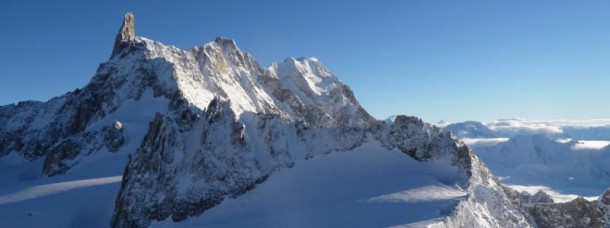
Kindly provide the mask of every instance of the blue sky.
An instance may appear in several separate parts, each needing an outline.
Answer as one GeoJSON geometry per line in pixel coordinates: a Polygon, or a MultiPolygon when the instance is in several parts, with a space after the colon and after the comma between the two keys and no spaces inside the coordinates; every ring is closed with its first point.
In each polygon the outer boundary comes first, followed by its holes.
{"type": "Polygon", "coordinates": [[[24,1],[2,0],[0,4],[0,104],[7,104],[22,100],[46,100],[85,85],[95,73],[97,66],[109,57],[117,30],[126,11],[132,11],[135,16],[137,35],[184,48],[203,45],[219,35],[235,39],[242,50],[251,53],[264,65],[280,61],[289,56],[315,56],[352,88],[362,105],[378,119],[394,114],[414,115],[431,122],[440,121],[486,120],[515,117],[531,119],[573,119],[610,118],[610,1],[437,1],[433,0],[411,1],[211,1],[121,1],[24,1]]]}

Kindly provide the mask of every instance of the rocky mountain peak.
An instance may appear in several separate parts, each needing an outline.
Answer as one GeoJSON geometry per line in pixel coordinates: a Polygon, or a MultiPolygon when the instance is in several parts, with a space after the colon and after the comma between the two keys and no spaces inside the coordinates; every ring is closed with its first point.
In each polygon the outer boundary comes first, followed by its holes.
{"type": "Polygon", "coordinates": [[[231,39],[224,37],[217,37],[214,42],[224,47],[225,48],[232,48],[237,49],[238,47],[236,43],[233,39],[231,39]]]}
{"type": "Polygon", "coordinates": [[[599,201],[603,204],[609,206],[610,206],[610,188],[609,188],[600,196],[599,201]]]}
{"type": "Polygon", "coordinates": [[[124,17],[123,23],[122,24],[116,37],[115,41],[112,55],[115,55],[120,50],[121,46],[123,43],[135,40],[134,16],[131,12],[127,12],[124,17]]]}
{"type": "Polygon", "coordinates": [[[31,160],[44,156],[42,174],[49,176],[65,174],[82,161],[95,161],[88,156],[119,156],[128,157],[120,191],[117,197],[112,222],[112,227],[144,227],[169,218],[176,222],[197,216],[229,199],[238,197],[264,183],[269,177],[291,167],[304,167],[309,160],[324,159],[332,153],[351,153],[355,150],[370,150],[372,157],[392,153],[409,156],[406,165],[424,163],[420,168],[438,182],[466,193],[465,199],[460,199],[447,221],[447,226],[498,227],[529,227],[524,217],[508,200],[497,180],[472,151],[449,132],[426,123],[417,117],[397,116],[392,125],[386,125],[370,116],[359,104],[350,88],[339,80],[315,58],[293,58],[265,69],[261,68],[251,55],[243,55],[233,40],[221,37],[202,47],[184,50],[135,35],[133,14],[127,13],[117,35],[111,60],[101,65],[91,82],[83,88],[43,103],[23,103],[0,107],[0,157],[15,152],[31,160]]]}

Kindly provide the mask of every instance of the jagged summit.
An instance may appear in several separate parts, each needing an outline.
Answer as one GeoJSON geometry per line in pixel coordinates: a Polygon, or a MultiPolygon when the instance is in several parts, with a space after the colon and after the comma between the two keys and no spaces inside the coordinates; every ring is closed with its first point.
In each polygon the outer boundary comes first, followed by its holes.
{"type": "Polygon", "coordinates": [[[237,44],[236,44],[235,40],[225,37],[217,37],[214,42],[224,47],[228,47],[237,48],[237,44]]]}
{"type": "MultiPolygon", "coordinates": [[[[91,82],[82,88],[45,102],[0,106],[0,157],[10,154],[40,161],[32,170],[38,170],[42,176],[72,175],[89,166],[123,173],[120,191],[116,199],[112,221],[112,227],[143,227],[160,222],[182,221],[189,217],[207,217],[207,210],[241,197],[244,193],[269,188],[273,191],[281,189],[308,189],[282,180],[276,190],[269,182],[293,168],[315,170],[315,180],[330,175],[328,183],[344,180],[358,185],[343,189],[338,185],[321,185],[319,196],[329,189],[339,194],[331,200],[351,208],[363,206],[369,197],[391,195],[396,191],[440,188],[450,192],[450,198],[429,206],[430,218],[445,217],[441,225],[452,227],[530,227],[525,218],[509,200],[498,181],[472,151],[450,133],[413,117],[398,116],[392,125],[374,119],[359,104],[350,88],[337,78],[315,58],[291,58],[263,69],[251,55],[244,55],[233,40],[220,38],[203,46],[186,50],[167,45],[135,35],[133,14],[127,13],[119,31],[110,60],[101,64],[91,82]],[[399,187],[384,177],[407,174],[414,178],[400,178],[410,186],[399,187]],[[120,166],[101,165],[109,157],[123,159],[120,166]],[[310,165],[317,161],[322,166],[327,161],[333,162],[327,172],[310,165]],[[337,167],[351,168],[341,176],[332,176],[337,167]],[[346,156],[348,163],[333,160],[331,153],[346,156]],[[389,160],[409,169],[387,169],[389,160]],[[361,175],[370,175],[379,185],[361,181],[361,175]],[[364,153],[365,157],[353,157],[356,149],[364,153]],[[379,192],[377,186],[388,186],[386,190],[379,192]],[[421,182],[421,175],[426,176],[426,183],[421,182]],[[381,155],[387,159],[375,161],[381,155]]],[[[407,213],[388,206],[386,215],[394,218],[396,223],[379,220],[373,227],[421,221],[407,213]]],[[[312,212],[329,209],[327,201],[305,197],[303,203],[314,205],[312,212]]],[[[269,219],[284,218],[283,214],[272,214],[289,210],[261,210],[261,204],[255,204],[255,212],[269,212],[269,219]]],[[[369,220],[364,216],[350,214],[345,220],[369,220]]],[[[420,209],[418,204],[404,205],[414,211],[420,209]]],[[[313,213],[309,220],[316,220],[322,215],[313,213]]],[[[378,204],[368,204],[367,208],[378,208],[378,204]]],[[[261,223],[262,228],[271,223],[261,223]]]]}
{"type": "Polygon", "coordinates": [[[122,145],[140,140],[144,134],[126,136],[133,125],[148,125],[156,112],[165,113],[185,103],[191,109],[205,110],[213,99],[226,100],[238,119],[242,119],[242,115],[259,114],[276,115],[285,120],[301,122],[307,126],[328,127],[348,127],[371,126],[376,122],[357,102],[349,88],[332,76],[320,63],[312,64],[305,62],[285,67],[284,71],[279,72],[261,67],[251,55],[244,56],[234,40],[221,37],[200,47],[184,50],[135,35],[133,14],[127,13],[118,32],[112,57],[105,63],[101,64],[91,81],[84,87],[45,102],[23,103],[0,107],[0,143],[0,157],[14,152],[31,160],[45,158],[41,174],[47,176],[60,175],[66,172],[87,156],[104,151],[118,152],[125,151],[122,145]],[[114,126],[115,121],[120,121],[125,128],[117,131],[114,126]]]}
{"type": "Polygon", "coordinates": [[[610,188],[609,188],[600,196],[599,201],[603,204],[609,206],[610,206],[610,188]]]}
{"type": "Polygon", "coordinates": [[[120,49],[121,45],[125,42],[133,41],[136,37],[135,34],[134,21],[134,17],[132,13],[131,12],[127,12],[124,17],[124,19],[122,24],[116,37],[115,41],[112,55],[115,55],[120,49]]]}

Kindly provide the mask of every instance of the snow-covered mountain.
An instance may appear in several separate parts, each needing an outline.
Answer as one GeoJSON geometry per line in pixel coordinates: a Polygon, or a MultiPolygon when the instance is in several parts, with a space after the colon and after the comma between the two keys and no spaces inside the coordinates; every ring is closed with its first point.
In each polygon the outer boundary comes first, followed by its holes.
{"type": "Polygon", "coordinates": [[[448,124],[444,126],[445,129],[453,131],[455,135],[461,138],[491,138],[495,137],[504,138],[508,138],[521,135],[529,135],[540,134],[549,136],[553,138],[571,138],[581,140],[610,140],[610,119],[573,120],[529,120],[516,118],[510,119],[500,119],[486,122],[470,121],[460,122],[448,124]]]}
{"type": "Polygon", "coordinates": [[[452,131],[468,144],[486,164],[490,167],[494,174],[503,177],[502,182],[509,185],[530,186],[544,186],[560,193],[585,196],[595,196],[610,186],[610,134],[602,134],[610,129],[607,120],[577,121],[531,121],[512,119],[495,121],[484,123],[472,121],[450,124],[444,128],[452,131]]]}
{"type": "MultiPolygon", "coordinates": [[[[109,61],[100,65],[91,82],[84,87],[44,102],[26,102],[0,107],[0,167],[6,186],[0,188],[0,226],[147,227],[255,226],[270,227],[353,226],[358,227],[408,225],[451,227],[529,227],[555,223],[559,217],[543,216],[545,209],[536,210],[543,220],[534,220],[518,201],[527,197],[511,197],[512,192],[505,189],[476,155],[450,132],[423,122],[415,117],[397,116],[389,122],[375,120],[358,103],[349,87],[340,81],[315,58],[288,58],[283,62],[263,69],[250,54],[243,54],[233,39],[219,38],[203,46],[185,50],[136,36],[133,15],[127,14],[120,29],[109,61]]],[[[590,207],[605,213],[602,222],[609,225],[607,203],[598,203],[590,207]]],[[[572,208],[558,210],[560,214],[572,208]]]]}

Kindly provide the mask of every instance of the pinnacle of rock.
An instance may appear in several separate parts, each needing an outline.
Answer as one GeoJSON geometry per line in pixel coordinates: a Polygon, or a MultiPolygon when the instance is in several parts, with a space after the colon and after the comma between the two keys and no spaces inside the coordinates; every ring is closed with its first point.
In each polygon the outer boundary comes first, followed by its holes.
{"type": "Polygon", "coordinates": [[[127,12],[124,17],[124,19],[119,31],[116,37],[113,50],[113,55],[115,55],[120,49],[121,45],[125,42],[127,42],[135,40],[134,15],[130,12],[127,12]]]}
{"type": "Polygon", "coordinates": [[[601,197],[600,195],[599,201],[605,205],[606,205],[610,206],[610,188],[608,188],[602,195],[601,197]]]}

